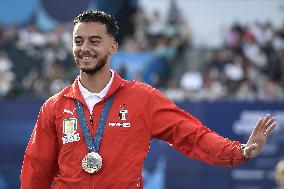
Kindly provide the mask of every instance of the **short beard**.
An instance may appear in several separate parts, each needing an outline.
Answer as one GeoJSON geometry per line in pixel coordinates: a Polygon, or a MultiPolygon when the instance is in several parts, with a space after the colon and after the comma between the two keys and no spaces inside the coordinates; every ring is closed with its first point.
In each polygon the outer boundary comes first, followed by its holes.
{"type": "MultiPolygon", "coordinates": [[[[83,69],[85,68],[82,69],[80,68],[81,71],[89,75],[93,75],[103,68],[106,65],[107,61],[108,55],[106,55],[101,59],[99,59],[97,64],[96,64],[94,68],[91,68],[87,69],[89,68],[85,69],[87,68],[83,69]]],[[[79,63],[76,61],[77,66],[79,67],[79,63]]]]}

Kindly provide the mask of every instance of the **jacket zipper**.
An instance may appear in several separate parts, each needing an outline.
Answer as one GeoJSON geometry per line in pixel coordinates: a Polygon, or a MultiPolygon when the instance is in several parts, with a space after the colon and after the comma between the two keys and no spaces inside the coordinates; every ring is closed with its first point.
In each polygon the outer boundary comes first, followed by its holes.
{"type": "Polygon", "coordinates": [[[90,114],[90,124],[93,125],[93,116],[94,115],[90,114]]]}

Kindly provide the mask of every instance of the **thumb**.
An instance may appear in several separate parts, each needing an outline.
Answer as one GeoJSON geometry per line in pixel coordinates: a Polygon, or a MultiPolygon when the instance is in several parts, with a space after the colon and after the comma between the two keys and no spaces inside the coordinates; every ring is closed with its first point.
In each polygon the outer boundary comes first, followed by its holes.
{"type": "Polygon", "coordinates": [[[246,150],[251,151],[255,150],[256,148],[257,150],[258,144],[254,143],[255,144],[252,144],[246,148],[246,150]]]}
{"type": "Polygon", "coordinates": [[[252,151],[257,149],[258,148],[258,144],[254,143],[255,144],[251,144],[251,145],[246,147],[244,151],[245,151],[245,156],[250,157],[251,157],[251,153],[252,151]]]}

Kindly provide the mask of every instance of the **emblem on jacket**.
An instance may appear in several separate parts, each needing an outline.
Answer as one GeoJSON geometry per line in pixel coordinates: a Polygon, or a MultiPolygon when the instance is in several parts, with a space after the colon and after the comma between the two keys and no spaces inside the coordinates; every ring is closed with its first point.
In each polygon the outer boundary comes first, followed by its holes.
{"type": "Polygon", "coordinates": [[[64,109],[63,113],[67,113],[72,115],[73,116],[74,116],[74,112],[73,114],[74,110],[73,111],[73,112],[67,109],[64,109]]]}
{"type": "Polygon", "coordinates": [[[64,136],[62,137],[63,143],[64,144],[72,142],[79,141],[80,139],[79,133],[76,133],[77,129],[77,119],[75,118],[68,118],[63,120],[63,132],[64,136]]]}
{"type": "Polygon", "coordinates": [[[130,123],[125,122],[123,122],[127,120],[128,116],[128,110],[126,105],[125,104],[121,104],[123,105],[120,105],[119,109],[118,116],[121,121],[124,121],[122,122],[111,122],[110,121],[109,126],[114,127],[114,126],[123,127],[130,127],[130,123]]]}
{"type": "Polygon", "coordinates": [[[128,116],[128,112],[127,108],[125,104],[124,104],[120,106],[119,111],[119,118],[123,121],[125,121],[126,120],[128,116]]]}

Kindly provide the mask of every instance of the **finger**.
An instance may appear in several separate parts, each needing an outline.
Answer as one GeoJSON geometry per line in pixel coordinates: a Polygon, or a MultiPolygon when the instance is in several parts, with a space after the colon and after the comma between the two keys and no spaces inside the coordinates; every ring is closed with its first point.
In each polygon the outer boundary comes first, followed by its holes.
{"type": "Polygon", "coordinates": [[[272,115],[268,114],[264,117],[263,124],[264,124],[272,117],[270,116],[272,115]]]}
{"type": "Polygon", "coordinates": [[[253,130],[255,131],[253,132],[259,132],[263,121],[264,119],[265,118],[260,118],[257,123],[253,130]]]}
{"type": "Polygon", "coordinates": [[[263,128],[265,125],[269,120],[271,116],[269,115],[271,114],[267,114],[263,119],[262,123],[261,124],[260,129],[264,129],[263,128]]]}
{"type": "Polygon", "coordinates": [[[273,122],[267,129],[264,133],[266,136],[269,136],[273,130],[276,126],[276,122],[273,122]]]}
{"type": "Polygon", "coordinates": [[[260,133],[261,132],[265,132],[269,126],[271,126],[275,121],[275,117],[271,117],[264,125],[261,129],[260,133]]]}

